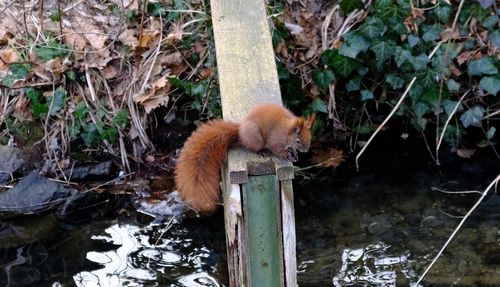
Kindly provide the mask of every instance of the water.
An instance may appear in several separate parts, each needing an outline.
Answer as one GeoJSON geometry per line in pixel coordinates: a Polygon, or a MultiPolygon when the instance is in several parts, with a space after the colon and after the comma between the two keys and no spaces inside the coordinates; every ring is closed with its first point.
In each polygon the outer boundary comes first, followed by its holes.
{"type": "Polygon", "coordinates": [[[220,282],[226,282],[224,230],[220,216],[215,219],[187,219],[181,224],[144,224],[132,217],[87,224],[71,231],[59,228],[54,236],[10,249],[0,249],[0,286],[191,286],[195,287],[206,286],[223,286],[220,282]]]}
{"type": "MultiPolygon", "coordinates": [[[[365,170],[358,173],[347,172],[348,168],[333,174],[326,170],[316,175],[316,179],[296,190],[297,255],[299,285],[308,287],[323,286],[409,286],[415,282],[467,211],[478,198],[477,194],[445,194],[430,188],[482,190],[500,170],[496,159],[457,164],[451,161],[438,170],[429,165],[423,156],[388,159],[384,162],[376,158],[369,159],[373,166],[363,162],[365,170]]],[[[180,224],[168,221],[157,222],[125,205],[106,217],[75,225],[61,221],[52,214],[1,221],[0,234],[14,230],[34,236],[17,238],[15,232],[9,236],[3,235],[0,250],[0,286],[227,286],[227,272],[225,254],[224,229],[221,209],[213,217],[184,219],[180,224]],[[15,225],[17,229],[5,228],[15,225]]],[[[492,192],[467,222],[427,276],[421,286],[500,286],[500,197],[492,192]]]]}
{"type": "MultiPolygon", "coordinates": [[[[448,194],[431,189],[435,187],[448,190],[483,190],[500,171],[500,161],[495,158],[485,158],[483,162],[461,161],[449,161],[438,169],[415,157],[388,159],[371,159],[372,164],[379,167],[367,167],[368,172],[362,172],[344,177],[338,174],[332,176],[326,172],[317,176],[325,178],[322,184],[311,183],[306,191],[297,191],[296,217],[298,248],[299,286],[371,286],[375,287],[412,286],[448,238],[459,222],[480,196],[479,194],[448,194]]],[[[457,235],[419,286],[500,286],[500,197],[491,189],[490,194],[466,222],[457,235]]]]}

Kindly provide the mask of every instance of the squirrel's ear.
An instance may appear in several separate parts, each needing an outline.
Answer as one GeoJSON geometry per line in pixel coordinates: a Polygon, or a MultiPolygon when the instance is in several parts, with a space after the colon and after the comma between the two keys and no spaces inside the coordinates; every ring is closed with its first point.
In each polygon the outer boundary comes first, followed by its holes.
{"type": "Polygon", "coordinates": [[[295,134],[299,134],[301,129],[300,126],[296,126],[293,131],[295,134]]]}
{"type": "Polygon", "coordinates": [[[307,117],[305,122],[305,126],[309,129],[311,129],[313,127],[316,120],[316,115],[314,112],[313,114],[307,117]]]}

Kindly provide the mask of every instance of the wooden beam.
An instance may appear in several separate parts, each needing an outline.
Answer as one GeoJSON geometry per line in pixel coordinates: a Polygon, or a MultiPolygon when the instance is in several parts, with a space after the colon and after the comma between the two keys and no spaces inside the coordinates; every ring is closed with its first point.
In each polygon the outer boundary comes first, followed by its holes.
{"type": "MultiPolygon", "coordinates": [[[[293,167],[290,162],[260,156],[242,149],[234,149],[229,151],[227,163],[223,171],[223,187],[224,207],[230,286],[260,286],[284,286],[291,287],[296,286],[296,273],[295,242],[287,244],[287,240],[295,240],[295,229],[293,217],[293,197],[291,183],[293,176],[293,167]],[[282,224],[292,224],[285,228],[282,224]]],[[[211,9],[223,114],[225,120],[239,122],[253,106],[263,103],[282,104],[279,83],[264,0],[247,0],[243,1],[225,0],[211,0],[211,9]]]]}
{"type": "Polygon", "coordinates": [[[240,121],[253,106],[260,103],[268,102],[282,104],[279,84],[268,21],[263,0],[211,0],[211,6],[213,27],[216,50],[217,65],[222,102],[223,118],[232,121],[240,121]]]}

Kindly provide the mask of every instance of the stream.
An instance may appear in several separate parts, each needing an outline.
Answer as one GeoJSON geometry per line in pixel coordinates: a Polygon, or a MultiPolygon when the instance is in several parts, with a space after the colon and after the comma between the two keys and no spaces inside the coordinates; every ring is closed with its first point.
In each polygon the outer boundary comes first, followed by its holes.
{"type": "MultiPolygon", "coordinates": [[[[408,286],[415,283],[464,215],[479,197],[477,193],[445,193],[436,189],[451,191],[468,190],[482,191],[494,178],[500,169],[498,159],[484,155],[473,161],[460,159],[451,155],[437,169],[429,160],[425,153],[415,154],[410,148],[393,156],[375,152],[362,161],[362,171],[353,173],[347,162],[345,168],[318,171],[315,180],[295,185],[298,278],[299,286],[408,286]]],[[[131,193],[109,194],[103,193],[88,204],[89,208],[82,210],[70,210],[64,214],[53,212],[5,218],[0,221],[0,286],[227,286],[228,277],[226,263],[223,216],[221,209],[210,217],[196,218],[184,218],[181,222],[171,219],[159,221],[144,213],[137,211],[137,197],[131,193]]],[[[423,281],[419,286],[500,286],[500,197],[491,189],[490,194],[466,222],[423,281]]]]}

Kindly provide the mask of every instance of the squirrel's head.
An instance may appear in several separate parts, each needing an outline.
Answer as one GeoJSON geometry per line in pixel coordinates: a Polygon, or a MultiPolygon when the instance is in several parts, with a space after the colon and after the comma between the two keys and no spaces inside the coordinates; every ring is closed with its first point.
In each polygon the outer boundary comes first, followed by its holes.
{"type": "Polygon", "coordinates": [[[289,145],[293,147],[300,152],[307,152],[309,149],[311,141],[311,129],[314,124],[316,119],[316,115],[312,114],[306,118],[302,117],[297,118],[294,123],[288,141],[289,145]]]}

